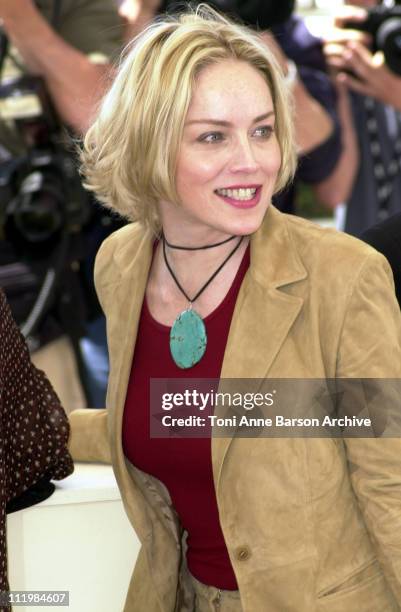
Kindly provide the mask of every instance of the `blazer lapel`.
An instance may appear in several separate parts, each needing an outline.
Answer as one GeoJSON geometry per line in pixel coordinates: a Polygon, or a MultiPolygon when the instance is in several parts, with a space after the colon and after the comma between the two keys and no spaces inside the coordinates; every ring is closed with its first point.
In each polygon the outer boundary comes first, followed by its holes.
{"type": "Polygon", "coordinates": [[[146,504],[137,483],[133,483],[132,477],[128,471],[123,451],[122,440],[122,423],[126,394],[131,368],[140,315],[152,258],[152,241],[150,233],[141,230],[141,235],[137,230],[125,251],[115,256],[121,259],[116,262],[120,275],[120,280],[109,289],[111,306],[107,310],[107,327],[110,363],[110,380],[107,397],[107,402],[110,439],[114,472],[120,487],[124,492],[126,510],[141,541],[149,534],[149,525],[147,520],[146,504]]]}
{"type": "MultiPolygon", "coordinates": [[[[251,260],[250,267],[242,285],[235,308],[228,338],[220,379],[262,379],[266,378],[277,355],[303,305],[303,299],[282,291],[283,287],[303,280],[307,277],[307,273],[291,241],[284,215],[270,207],[262,226],[251,240],[251,260]]],[[[222,438],[214,437],[212,444],[212,458],[215,484],[218,489],[225,457],[233,438],[222,438]]]]}

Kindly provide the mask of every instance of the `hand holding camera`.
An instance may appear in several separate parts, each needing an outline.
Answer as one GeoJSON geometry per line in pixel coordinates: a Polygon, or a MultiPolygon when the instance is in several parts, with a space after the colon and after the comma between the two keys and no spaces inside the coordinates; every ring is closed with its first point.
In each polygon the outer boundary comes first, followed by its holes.
{"type": "Polygon", "coordinates": [[[401,6],[396,6],[389,8],[382,6],[372,6],[378,3],[365,1],[358,3],[369,9],[358,6],[345,6],[336,18],[334,30],[325,38],[324,49],[328,66],[339,81],[351,89],[365,95],[370,96],[401,110],[401,6]]]}

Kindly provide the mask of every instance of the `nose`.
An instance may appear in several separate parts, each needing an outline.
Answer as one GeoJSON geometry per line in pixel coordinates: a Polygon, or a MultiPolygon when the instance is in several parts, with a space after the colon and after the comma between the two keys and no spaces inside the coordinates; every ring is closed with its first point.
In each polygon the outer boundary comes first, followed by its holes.
{"type": "Polygon", "coordinates": [[[232,172],[237,173],[243,172],[248,174],[253,173],[258,170],[259,164],[255,149],[255,144],[250,141],[248,136],[246,136],[237,140],[233,146],[233,149],[230,168],[232,172]]]}

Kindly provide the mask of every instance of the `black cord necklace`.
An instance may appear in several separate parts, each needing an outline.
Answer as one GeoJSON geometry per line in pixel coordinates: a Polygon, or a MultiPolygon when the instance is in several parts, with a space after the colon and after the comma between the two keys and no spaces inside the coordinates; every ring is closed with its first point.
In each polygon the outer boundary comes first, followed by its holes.
{"type": "Polygon", "coordinates": [[[237,237],[234,235],[220,242],[208,245],[196,247],[180,246],[169,243],[163,233],[163,240],[168,247],[172,249],[183,250],[189,251],[204,250],[220,246],[225,244],[233,240],[233,239],[237,237]]]}
{"type": "MultiPolygon", "coordinates": [[[[205,353],[207,342],[207,337],[205,325],[201,317],[197,312],[193,310],[192,305],[200,296],[210,284],[238,249],[243,240],[243,235],[235,246],[217,269],[196,294],[194,297],[190,298],[178,280],[168,260],[166,250],[166,245],[169,246],[163,234],[162,238],[163,244],[163,255],[166,266],[177,287],[187,300],[189,304],[188,308],[179,314],[175,320],[170,332],[170,351],[173,359],[177,366],[183,369],[187,369],[198,363],[205,353]]],[[[222,242],[204,247],[191,248],[174,246],[171,248],[180,248],[183,250],[199,250],[227,243],[234,238],[234,236],[222,242]]]]}

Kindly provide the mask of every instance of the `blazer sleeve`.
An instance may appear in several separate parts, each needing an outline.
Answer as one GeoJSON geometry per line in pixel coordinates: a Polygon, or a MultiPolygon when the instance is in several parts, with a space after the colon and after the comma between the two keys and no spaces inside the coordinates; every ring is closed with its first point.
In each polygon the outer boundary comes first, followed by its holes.
{"type": "Polygon", "coordinates": [[[12,317],[4,293],[0,290],[0,455],[1,467],[7,501],[16,497],[43,478],[54,479],[62,479],[73,472],[73,463],[67,448],[69,429],[68,419],[58,399],[44,373],[36,369],[31,362],[29,352],[25,341],[12,317]]]}
{"type": "Polygon", "coordinates": [[[107,409],[80,409],[70,412],[69,417],[71,432],[69,446],[69,450],[74,460],[82,462],[90,462],[111,463],[111,455],[108,435],[107,414],[107,409]]]}
{"type": "Polygon", "coordinates": [[[401,606],[401,421],[401,316],[394,292],[394,286],[390,267],[382,255],[372,250],[362,265],[356,282],[350,293],[344,320],[338,355],[338,377],[360,379],[366,388],[364,396],[370,414],[379,426],[378,433],[380,437],[368,438],[344,438],[351,481],[385,576],[401,606]]]}

